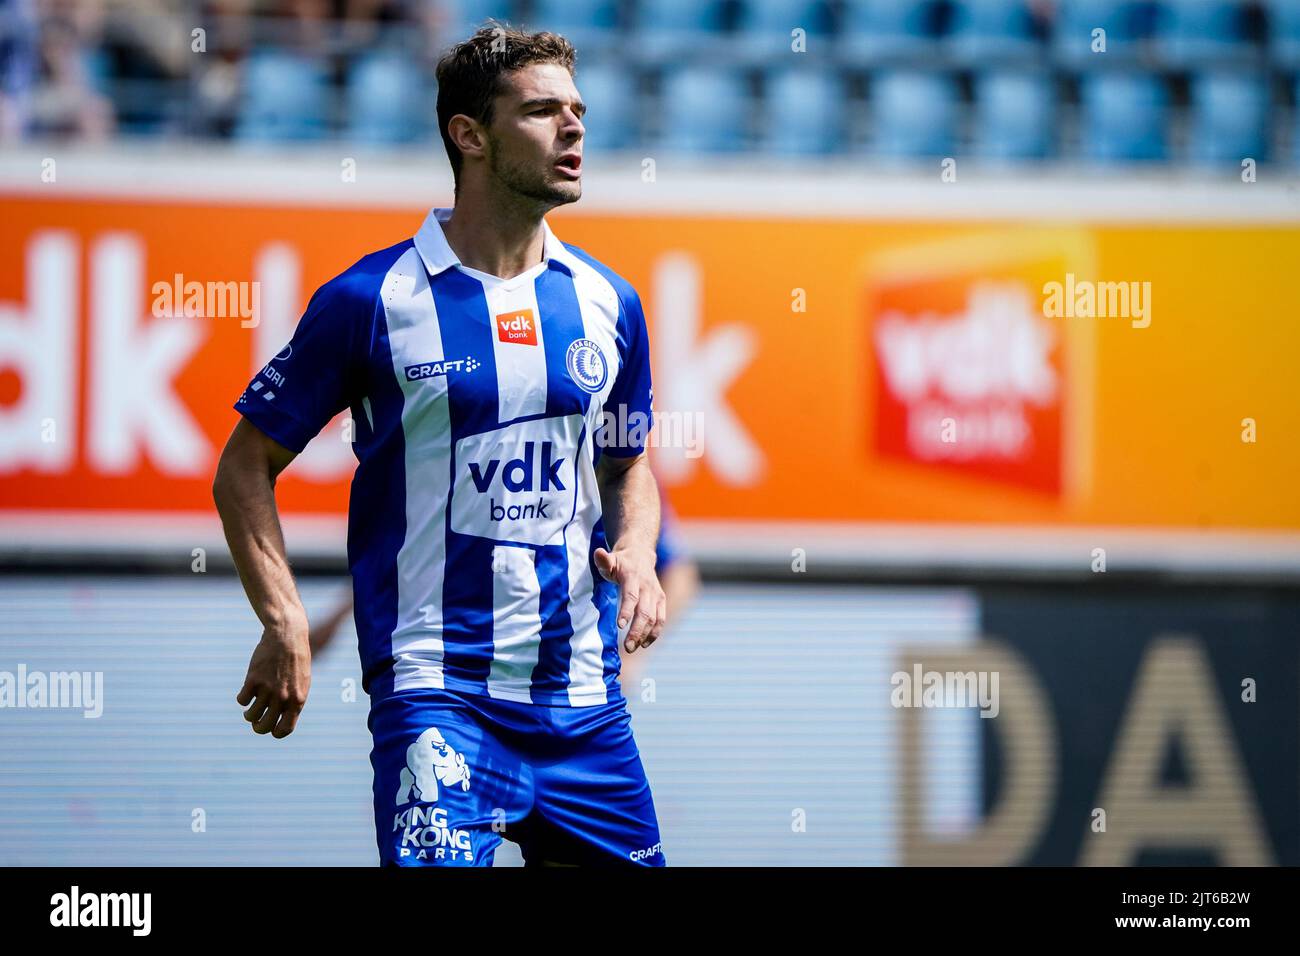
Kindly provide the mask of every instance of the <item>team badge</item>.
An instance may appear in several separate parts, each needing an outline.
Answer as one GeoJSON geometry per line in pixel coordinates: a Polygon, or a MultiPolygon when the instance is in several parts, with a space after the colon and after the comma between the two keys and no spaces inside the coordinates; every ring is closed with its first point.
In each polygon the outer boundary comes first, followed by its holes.
{"type": "Polygon", "coordinates": [[[571,378],[584,390],[593,393],[599,392],[606,382],[607,374],[607,364],[599,346],[592,340],[584,338],[576,340],[569,346],[566,356],[566,365],[571,378]]]}

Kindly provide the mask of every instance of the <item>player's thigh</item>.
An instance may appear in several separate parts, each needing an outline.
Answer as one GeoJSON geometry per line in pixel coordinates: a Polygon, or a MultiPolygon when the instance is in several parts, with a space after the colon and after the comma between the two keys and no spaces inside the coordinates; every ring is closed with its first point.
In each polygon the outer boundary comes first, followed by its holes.
{"type": "Polygon", "coordinates": [[[506,824],[526,814],[531,802],[531,776],[519,757],[467,703],[449,692],[433,690],[398,694],[373,706],[370,717],[376,834],[381,864],[407,866],[490,866],[506,824]]]}
{"type": "Polygon", "coordinates": [[[533,763],[535,800],[532,826],[528,832],[528,843],[522,843],[526,864],[621,865],[663,866],[666,862],[650,787],[630,727],[630,719],[625,710],[615,710],[575,738],[573,751],[563,759],[533,763]]]}

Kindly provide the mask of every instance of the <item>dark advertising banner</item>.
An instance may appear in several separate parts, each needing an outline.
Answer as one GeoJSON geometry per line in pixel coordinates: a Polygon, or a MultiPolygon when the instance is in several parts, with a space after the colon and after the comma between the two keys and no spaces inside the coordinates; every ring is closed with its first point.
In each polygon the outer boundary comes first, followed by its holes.
{"type": "MultiPolygon", "coordinates": [[[[1296,727],[1300,717],[1300,597],[1293,592],[1254,590],[1120,590],[1079,588],[985,589],[980,593],[982,641],[957,651],[914,656],[928,670],[973,673],[993,690],[992,719],[981,719],[982,823],[958,839],[940,839],[904,809],[903,857],[914,864],[1145,865],[1300,865],[1300,749],[1296,727]]],[[[903,710],[902,808],[917,807],[922,777],[915,757],[920,742],[916,711],[903,710]]]]}

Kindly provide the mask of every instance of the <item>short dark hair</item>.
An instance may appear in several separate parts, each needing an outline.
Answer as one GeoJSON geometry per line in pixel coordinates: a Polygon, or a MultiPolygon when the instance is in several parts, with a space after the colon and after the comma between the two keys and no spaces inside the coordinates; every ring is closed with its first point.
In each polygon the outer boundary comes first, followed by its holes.
{"type": "Polygon", "coordinates": [[[567,38],[551,32],[528,33],[501,21],[489,19],[468,39],[452,47],[440,58],[436,70],[437,84],[437,115],[441,134],[458,188],[463,158],[447,131],[450,118],[463,113],[488,127],[492,123],[494,98],[500,93],[500,77],[524,67],[538,63],[559,63],[573,76],[577,53],[567,38]]]}

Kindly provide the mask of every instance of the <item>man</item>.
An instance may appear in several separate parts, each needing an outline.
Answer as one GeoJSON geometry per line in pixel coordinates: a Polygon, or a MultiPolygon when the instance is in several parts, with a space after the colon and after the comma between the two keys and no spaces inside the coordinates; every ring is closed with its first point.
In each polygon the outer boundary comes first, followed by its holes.
{"type": "Polygon", "coordinates": [[[665,598],[654,572],[659,503],[640,428],[616,434],[607,421],[649,421],[652,395],[645,321],[638,295],[628,283],[581,250],[558,241],[542,218],[550,209],[579,199],[584,107],[573,82],[574,50],[562,37],[489,24],[440,60],[437,114],[456,182],[454,209],[433,209],[415,237],[364,258],[315,293],[291,341],[250,384],[235,406],[243,414],[223,453],[213,492],[242,582],[265,629],[237,698],[257,733],[286,737],[296,726],[310,683],[309,625],[287,564],[274,501],[274,479],[336,413],[350,407],[358,465],[351,489],[348,547],[364,685],[371,699],[375,814],[381,863],[400,865],[489,865],[503,836],[520,843],[526,864],[664,864],[655,811],[618,682],[618,631],[628,652],[654,642],[664,626],[665,598]]]}

